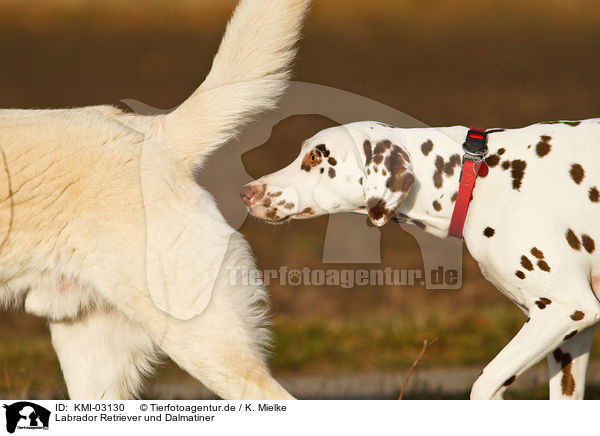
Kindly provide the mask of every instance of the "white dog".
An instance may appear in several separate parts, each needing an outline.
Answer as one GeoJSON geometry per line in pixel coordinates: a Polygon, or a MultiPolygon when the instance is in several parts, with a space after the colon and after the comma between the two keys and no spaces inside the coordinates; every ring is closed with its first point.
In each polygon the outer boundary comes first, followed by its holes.
{"type": "Polygon", "coordinates": [[[71,399],[116,399],[137,396],[142,384],[142,375],[149,372],[158,353],[163,352],[221,397],[234,399],[291,398],[269,374],[263,352],[269,334],[264,328],[265,289],[230,284],[228,267],[255,267],[251,253],[244,239],[226,223],[209,194],[194,182],[194,174],[212,151],[232,137],[238,128],[261,110],[272,108],[285,88],[296,41],[309,0],[242,0],[232,17],[208,77],[196,92],[170,115],[138,116],[107,106],[60,110],[0,110],[0,302],[7,306],[24,304],[26,311],[49,319],[53,345],[58,355],[71,399]]]}
{"type": "MultiPolygon", "coordinates": [[[[542,123],[519,129],[496,129],[487,131],[489,154],[485,160],[489,174],[481,168],[463,231],[459,224],[454,234],[463,237],[471,254],[479,263],[484,276],[531,317],[516,336],[485,369],[473,386],[471,398],[500,398],[504,390],[522,373],[547,355],[550,369],[550,398],[583,398],[587,364],[595,327],[600,318],[600,248],[595,245],[600,239],[600,148],[600,119],[593,120],[542,123]]],[[[297,159],[287,167],[242,187],[241,196],[255,216],[273,222],[337,212],[366,213],[378,227],[393,218],[415,224],[433,235],[448,237],[455,203],[468,204],[471,193],[459,194],[463,148],[468,129],[464,127],[401,129],[374,122],[359,122],[324,130],[305,142],[297,159]]],[[[466,160],[464,182],[475,178],[473,171],[487,151],[481,148],[479,158],[466,160]]],[[[484,133],[474,132],[474,137],[484,140],[484,133]]]]}

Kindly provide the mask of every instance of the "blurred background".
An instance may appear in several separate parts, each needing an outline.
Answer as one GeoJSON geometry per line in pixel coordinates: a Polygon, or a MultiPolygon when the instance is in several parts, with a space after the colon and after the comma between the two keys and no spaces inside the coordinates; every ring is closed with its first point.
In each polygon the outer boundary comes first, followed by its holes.
{"type": "MultiPolygon", "coordinates": [[[[590,118],[600,116],[600,3],[589,0],[502,0],[481,2],[474,0],[316,0],[307,21],[294,72],[294,79],[343,89],[392,106],[434,127],[458,124],[491,127],[518,127],[545,120],[590,118]]],[[[270,365],[276,377],[295,393],[306,398],[395,398],[424,340],[438,340],[428,348],[410,382],[407,398],[464,398],[480,371],[519,329],[526,317],[481,276],[478,267],[465,250],[462,290],[429,292],[422,287],[359,287],[351,289],[271,285],[274,340],[270,365]]],[[[235,3],[230,0],[48,0],[42,1],[0,0],[0,107],[37,108],[111,104],[127,109],[120,99],[135,99],[158,108],[172,108],[182,101],[203,81],[235,3]]],[[[381,228],[381,265],[321,264],[327,217],[272,226],[248,217],[240,230],[250,242],[262,269],[295,268],[424,268],[416,240],[395,224],[381,228]]],[[[44,320],[15,312],[0,312],[0,397],[65,398],[66,390],[44,320]]],[[[285,166],[297,155],[301,141],[334,122],[322,116],[294,116],[278,124],[268,142],[242,156],[247,173],[256,178],[285,166]]],[[[188,376],[167,360],[148,385],[147,397],[193,398],[208,395],[188,376]]],[[[545,363],[517,382],[507,398],[542,398],[548,395],[544,379],[545,363]]],[[[587,397],[599,398],[600,348],[595,340],[587,397]]]]}

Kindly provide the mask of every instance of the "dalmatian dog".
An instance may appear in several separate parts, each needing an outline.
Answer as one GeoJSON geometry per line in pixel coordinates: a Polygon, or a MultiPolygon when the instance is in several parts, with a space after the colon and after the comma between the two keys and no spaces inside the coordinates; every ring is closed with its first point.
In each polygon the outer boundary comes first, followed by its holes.
{"type": "MultiPolygon", "coordinates": [[[[555,399],[582,399],[584,394],[586,370],[595,327],[600,318],[600,246],[600,152],[597,146],[600,135],[600,119],[541,123],[518,129],[492,129],[487,132],[487,175],[481,170],[474,189],[462,236],[472,256],[478,261],[483,275],[527,314],[528,318],[516,336],[485,368],[472,387],[471,399],[500,399],[508,386],[527,369],[546,357],[549,365],[550,398],[555,399]]],[[[457,197],[467,128],[460,126],[441,128],[396,128],[377,122],[358,122],[323,130],[303,143],[299,156],[289,166],[243,186],[240,194],[252,215],[272,223],[339,212],[364,213],[378,227],[391,219],[411,223],[436,236],[446,239],[457,197]]]]}

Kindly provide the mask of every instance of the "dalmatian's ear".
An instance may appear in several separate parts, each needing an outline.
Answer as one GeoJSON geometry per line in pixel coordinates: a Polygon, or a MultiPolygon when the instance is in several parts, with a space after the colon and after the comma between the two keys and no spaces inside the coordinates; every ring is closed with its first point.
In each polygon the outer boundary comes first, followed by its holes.
{"type": "Polygon", "coordinates": [[[415,180],[409,155],[401,146],[392,144],[388,139],[374,143],[367,140],[363,144],[365,155],[365,179],[363,183],[363,188],[365,204],[370,220],[377,226],[382,226],[392,217],[409,192],[415,180]]]}

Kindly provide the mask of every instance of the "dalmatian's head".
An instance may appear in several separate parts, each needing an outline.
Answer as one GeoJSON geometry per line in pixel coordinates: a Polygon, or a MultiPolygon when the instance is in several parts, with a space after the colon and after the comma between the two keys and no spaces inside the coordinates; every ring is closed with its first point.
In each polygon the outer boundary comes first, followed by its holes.
{"type": "Polygon", "coordinates": [[[375,225],[381,226],[389,220],[406,197],[415,180],[409,155],[403,146],[385,137],[383,133],[375,134],[360,127],[366,123],[357,123],[323,130],[303,143],[299,156],[288,166],[274,173],[262,177],[244,186],[239,193],[253,215],[272,223],[279,223],[293,218],[299,219],[337,212],[351,212],[366,213],[375,225]]]}

